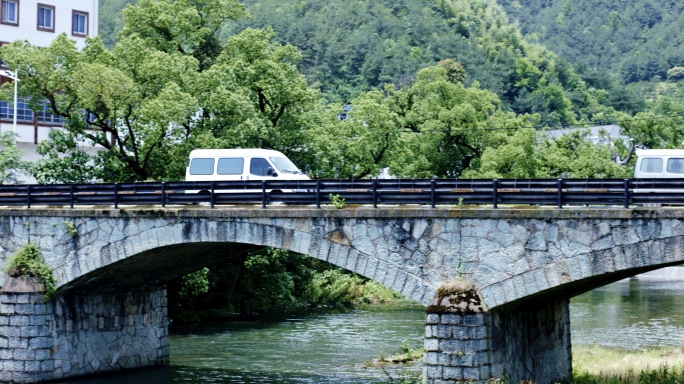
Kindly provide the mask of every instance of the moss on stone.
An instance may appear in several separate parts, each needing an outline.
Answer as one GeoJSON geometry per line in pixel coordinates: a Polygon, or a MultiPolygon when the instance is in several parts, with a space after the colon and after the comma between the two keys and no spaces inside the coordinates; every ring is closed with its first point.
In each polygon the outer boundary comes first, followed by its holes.
{"type": "Polygon", "coordinates": [[[440,314],[449,313],[468,314],[486,312],[487,310],[474,284],[470,281],[463,279],[460,279],[442,284],[437,290],[436,295],[429,304],[427,309],[427,313],[431,313],[440,314]]]}

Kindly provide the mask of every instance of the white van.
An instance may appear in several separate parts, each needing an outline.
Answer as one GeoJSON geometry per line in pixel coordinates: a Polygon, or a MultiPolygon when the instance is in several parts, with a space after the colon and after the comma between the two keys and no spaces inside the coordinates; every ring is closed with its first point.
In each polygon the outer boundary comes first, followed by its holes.
{"type": "Polygon", "coordinates": [[[274,150],[260,149],[197,149],[190,152],[186,173],[185,181],[224,181],[247,180],[310,180],[310,178],[301,171],[282,153],[274,150]]]}
{"type": "Polygon", "coordinates": [[[684,178],[684,149],[648,149],[646,150],[636,150],[637,160],[634,175],[635,178],[684,178]]]}

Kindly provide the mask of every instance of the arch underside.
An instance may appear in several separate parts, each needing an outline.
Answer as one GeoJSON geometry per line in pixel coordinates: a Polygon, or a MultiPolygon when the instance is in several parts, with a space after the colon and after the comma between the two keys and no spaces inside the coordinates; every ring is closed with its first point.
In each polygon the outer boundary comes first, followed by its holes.
{"type": "Polygon", "coordinates": [[[243,256],[251,251],[262,247],[257,245],[233,243],[211,242],[190,243],[170,245],[147,250],[133,256],[99,268],[63,285],[59,288],[59,292],[123,292],[133,290],[149,288],[159,288],[171,281],[202,268],[223,264],[230,258],[243,256]]]}

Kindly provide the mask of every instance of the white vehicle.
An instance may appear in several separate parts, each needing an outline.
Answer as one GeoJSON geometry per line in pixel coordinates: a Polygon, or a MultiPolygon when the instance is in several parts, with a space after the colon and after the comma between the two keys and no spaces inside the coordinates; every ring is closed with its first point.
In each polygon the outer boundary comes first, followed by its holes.
{"type": "Polygon", "coordinates": [[[185,181],[231,181],[254,180],[310,180],[310,178],[301,171],[282,153],[274,150],[258,149],[197,149],[190,153],[185,177],[185,181]]]}
{"type": "Polygon", "coordinates": [[[634,175],[635,178],[684,178],[684,149],[650,149],[646,150],[636,150],[637,160],[634,175]]]}

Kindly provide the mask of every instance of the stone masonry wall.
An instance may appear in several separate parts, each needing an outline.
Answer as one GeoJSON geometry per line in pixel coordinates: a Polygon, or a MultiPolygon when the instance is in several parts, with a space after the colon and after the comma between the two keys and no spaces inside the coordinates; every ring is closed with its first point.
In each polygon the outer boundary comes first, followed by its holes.
{"type": "Polygon", "coordinates": [[[48,306],[44,301],[43,293],[17,293],[1,292],[0,297],[0,382],[39,382],[47,378],[51,378],[54,366],[54,360],[51,355],[52,340],[50,339],[48,306]]]}
{"type": "Polygon", "coordinates": [[[426,320],[424,370],[425,384],[443,384],[452,383],[463,380],[485,381],[492,376],[489,345],[490,325],[490,316],[485,313],[457,314],[451,313],[447,314],[427,314],[426,320]]]}
{"type": "Polygon", "coordinates": [[[535,383],[552,383],[567,382],[571,377],[572,365],[569,299],[537,305],[527,304],[523,307],[502,310],[498,309],[492,310],[490,314],[490,345],[492,353],[492,373],[497,375],[506,371],[506,382],[518,383],[522,380],[531,380],[535,383]]]}
{"type": "Polygon", "coordinates": [[[120,293],[105,295],[73,295],[53,299],[45,304],[42,293],[0,293],[0,382],[38,382],[126,369],[164,365],[168,363],[168,325],[165,289],[127,293],[120,293]]]}
{"type": "Polygon", "coordinates": [[[425,340],[424,377],[427,384],[442,384],[458,382],[487,382],[492,378],[516,383],[527,379],[537,383],[565,382],[571,378],[571,357],[569,304],[568,300],[519,307],[489,310],[484,306],[480,295],[472,282],[460,278],[437,288],[437,296],[431,301],[427,309],[425,340]]]}

